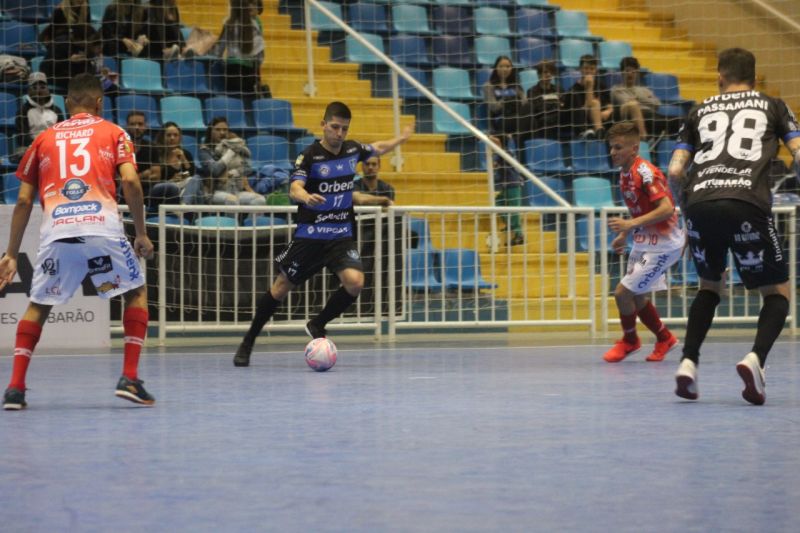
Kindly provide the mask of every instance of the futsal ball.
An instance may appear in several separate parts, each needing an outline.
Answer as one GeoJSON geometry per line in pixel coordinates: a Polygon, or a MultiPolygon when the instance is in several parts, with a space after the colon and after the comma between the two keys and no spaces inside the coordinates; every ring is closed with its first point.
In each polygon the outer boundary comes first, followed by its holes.
{"type": "Polygon", "coordinates": [[[316,371],[321,372],[326,371],[335,365],[337,358],[337,349],[334,343],[330,340],[326,338],[317,338],[310,341],[305,348],[305,358],[309,367],[316,371]]]}

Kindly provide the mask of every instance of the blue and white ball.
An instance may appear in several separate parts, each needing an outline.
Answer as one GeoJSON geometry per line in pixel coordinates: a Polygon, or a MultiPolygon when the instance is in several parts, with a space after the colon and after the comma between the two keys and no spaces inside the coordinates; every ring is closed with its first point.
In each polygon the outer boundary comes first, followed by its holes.
{"type": "Polygon", "coordinates": [[[305,358],[309,367],[318,372],[323,372],[328,370],[334,366],[337,360],[337,349],[334,343],[330,340],[326,338],[317,338],[310,341],[305,348],[305,358]]]}

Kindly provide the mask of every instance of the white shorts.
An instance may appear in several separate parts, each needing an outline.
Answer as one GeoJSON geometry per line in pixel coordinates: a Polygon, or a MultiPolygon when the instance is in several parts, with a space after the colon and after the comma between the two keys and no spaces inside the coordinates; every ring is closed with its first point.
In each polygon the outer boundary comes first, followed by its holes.
{"type": "Polygon", "coordinates": [[[99,296],[108,299],[144,285],[145,281],[143,270],[127,238],[123,236],[117,238],[109,237],[80,237],[81,242],[71,242],[55,241],[43,246],[38,250],[29,300],[40,305],[57,305],[66,303],[88,275],[99,296]]]}
{"type": "Polygon", "coordinates": [[[671,266],[675,264],[681,257],[683,252],[682,246],[673,250],[663,251],[644,251],[634,249],[629,256],[627,272],[621,281],[622,285],[635,294],[641,294],[649,292],[667,289],[666,274],[671,266]]]}

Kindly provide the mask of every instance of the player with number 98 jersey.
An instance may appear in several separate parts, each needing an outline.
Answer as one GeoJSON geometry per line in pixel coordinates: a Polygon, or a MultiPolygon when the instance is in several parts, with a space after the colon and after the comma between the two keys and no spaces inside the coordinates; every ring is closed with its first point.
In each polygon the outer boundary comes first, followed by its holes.
{"type": "Polygon", "coordinates": [[[36,187],[43,207],[43,220],[40,230],[42,246],[61,239],[88,236],[100,236],[117,237],[124,234],[118,211],[114,178],[119,165],[129,162],[135,166],[134,148],[128,134],[120,127],[99,117],[84,112],[55,125],[39,135],[24,155],[17,170],[18,178],[36,187]]]}

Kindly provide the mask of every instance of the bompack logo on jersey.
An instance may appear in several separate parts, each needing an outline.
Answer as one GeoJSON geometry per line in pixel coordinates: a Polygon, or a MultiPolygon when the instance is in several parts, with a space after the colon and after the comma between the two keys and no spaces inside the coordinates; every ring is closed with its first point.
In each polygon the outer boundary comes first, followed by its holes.
{"type": "Polygon", "coordinates": [[[66,217],[72,217],[82,215],[89,215],[99,213],[103,207],[98,201],[87,201],[85,202],[80,202],[58,206],[53,210],[52,217],[58,219],[66,217]]]}
{"type": "Polygon", "coordinates": [[[61,191],[61,194],[68,199],[72,201],[78,200],[86,194],[91,188],[83,181],[77,178],[72,178],[67,181],[61,191]]]}

